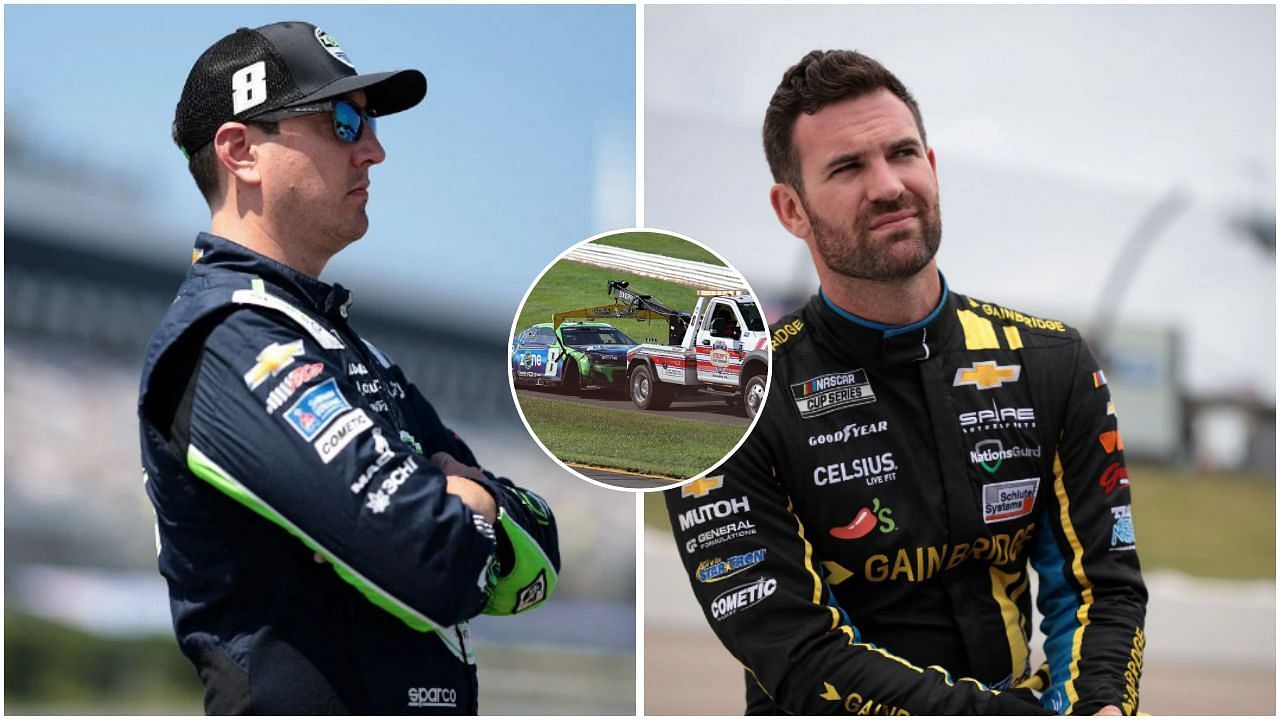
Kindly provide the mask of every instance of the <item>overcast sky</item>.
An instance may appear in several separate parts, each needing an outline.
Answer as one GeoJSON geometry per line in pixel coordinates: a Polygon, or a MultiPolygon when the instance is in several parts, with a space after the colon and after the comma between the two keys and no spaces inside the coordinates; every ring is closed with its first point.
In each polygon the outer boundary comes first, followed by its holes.
{"type": "Polygon", "coordinates": [[[765,107],[784,70],[812,49],[852,48],[876,57],[902,79],[919,101],[938,163],[944,230],[940,264],[955,289],[1035,313],[1085,325],[1102,311],[1114,312],[1120,325],[1171,328],[1185,340],[1183,379],[1195,392],[1254,392],[1275,400],[1275,260],[1231,224],[1238,215],[1259,211],[1275,220],[1275,9],[1271,6],[692,6],[651,6],[645,8],[645,224],[683,232],[721,251],[763,295],[817,287],[806,250],[776,222],[766,197],[771,180],[761,151],[760,128],[765,107]],[[1123,293],[1103,298],[1103,285],[1122,247],[1148,210],[1177,187],[1186,199],[1140,264],[1123,270],[1123,293]]]}

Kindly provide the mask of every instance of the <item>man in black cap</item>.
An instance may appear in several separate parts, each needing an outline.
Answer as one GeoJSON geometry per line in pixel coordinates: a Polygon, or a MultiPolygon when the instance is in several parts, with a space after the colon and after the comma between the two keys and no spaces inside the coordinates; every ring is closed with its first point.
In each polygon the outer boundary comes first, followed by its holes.
{"type": "Polygon", "coordinates": [[[168,581],[176,635],[205,685],[205,711],[212,713],[476,713],[478,685],[465,621],[481,612],[498,615],[521,613],[545,603],[556,585],[559,560],[555,521],[543,499],[487,472],[392,361],[348,325],[349,291],[317,279],[329,258],[366,233],[369,170],[386,156],[375,134],[375,119],[416,105],[426,94],[426,79],[417,69],[360,76],[334,37],[307,23],[287,22],[237,31],[214,44],[194,63],[177,107],[172,133],[211,209],[211,232],[198,235],[189,274],[147,348],[138,411],[147,490],[157,512],[160,570],[168,581]]]}

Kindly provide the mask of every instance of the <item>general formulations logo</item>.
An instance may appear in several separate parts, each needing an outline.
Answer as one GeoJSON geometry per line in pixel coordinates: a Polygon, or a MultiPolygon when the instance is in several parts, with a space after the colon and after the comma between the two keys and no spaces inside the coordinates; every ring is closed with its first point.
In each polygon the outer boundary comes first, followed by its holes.
{"type": "Polygon", "coordinates": [[[833,412],[842,408],[872,403],[877,400],[864,369],[857,369],[851,371],[829,374],[817,377],[791,385],[794,400],[802,418],[810,418],[833,412]]]}

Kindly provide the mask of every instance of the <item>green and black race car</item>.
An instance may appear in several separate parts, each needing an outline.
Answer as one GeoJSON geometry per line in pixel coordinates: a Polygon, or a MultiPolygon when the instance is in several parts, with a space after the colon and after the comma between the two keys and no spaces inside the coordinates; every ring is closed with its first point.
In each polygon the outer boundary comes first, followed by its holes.
{"type": "Polygon", "coordinates": [[[537,385],[558,386],[569,393],[595,386],[624,387],[626,383],[627,350],[637,344],[623,332],[606,323],[592,322],[565,322],[555,329],[552,323],[538,323],[514,335],[511,359],[513,379],[516,385],[537,385]]]}

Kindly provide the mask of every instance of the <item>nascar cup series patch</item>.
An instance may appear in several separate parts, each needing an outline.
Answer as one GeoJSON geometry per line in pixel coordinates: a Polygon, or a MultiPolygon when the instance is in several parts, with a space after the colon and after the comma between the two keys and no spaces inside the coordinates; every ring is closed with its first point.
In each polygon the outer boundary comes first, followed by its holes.
{"type": "Polygon", "coordinates": [[[794,400],[801,417],[806,419],[826,414],[847,407],[874,403],[876,398],[864,369],[858,369],[824,375],[791,385],[794,400]]]}

